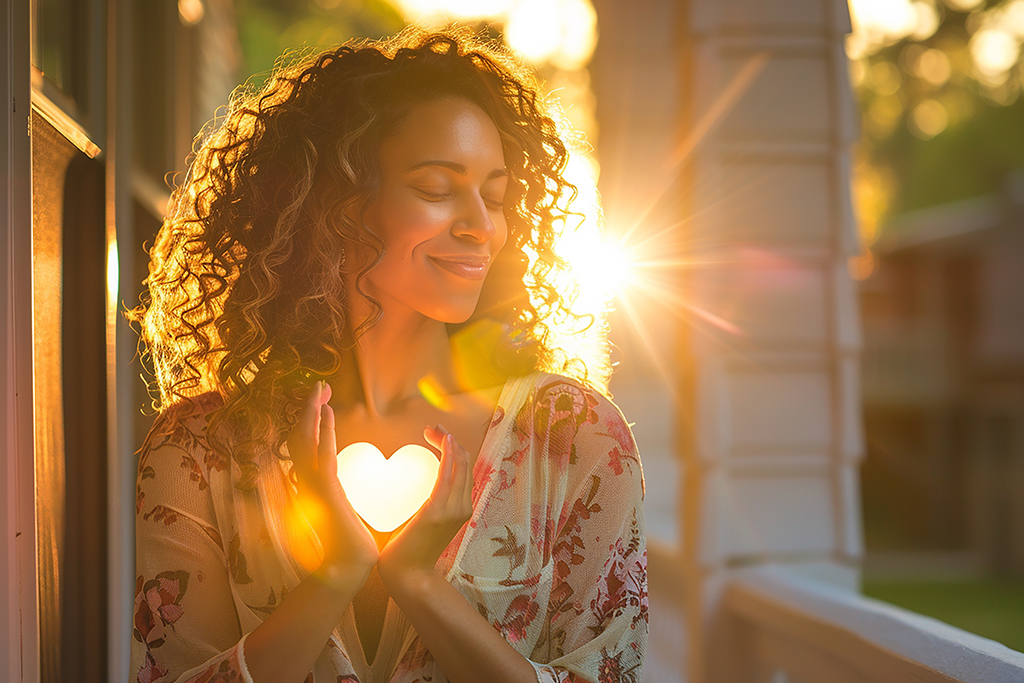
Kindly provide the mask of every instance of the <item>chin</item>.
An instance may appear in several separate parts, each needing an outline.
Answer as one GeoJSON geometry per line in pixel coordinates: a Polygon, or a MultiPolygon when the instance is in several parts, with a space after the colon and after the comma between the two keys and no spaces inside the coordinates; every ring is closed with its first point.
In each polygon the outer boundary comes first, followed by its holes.
{"type": "Polygon", "coordinates": [[[476,310],[478,297],[476,297],[470,302],[466,302],[465,305],[452,305],[441,308],[436,308],[429,317],[440,322],[448,324],[460,324],[464,323],[472,317],[476,310]]]}
{"type": "Polygon", "coordinates": [[[464,323],[472,317],[474,310],[467,311],[449,311],[441,313],[432,317],[440,322],[448,324],[460,324],[464,323]]]}

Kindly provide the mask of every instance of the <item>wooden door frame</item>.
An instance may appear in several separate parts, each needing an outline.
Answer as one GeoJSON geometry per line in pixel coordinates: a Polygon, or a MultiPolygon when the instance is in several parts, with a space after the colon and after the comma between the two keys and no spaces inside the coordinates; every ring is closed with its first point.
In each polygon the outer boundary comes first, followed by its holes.
{"type": "Polygon", "coordinates": [[[4,471],[0,492],[0,520],[6,536],[0,570],[5,588],[0,599],[0,662],[4,668],[0,674],[6,680],[28,683],[39,681],[38,594],[34,476],[32,316],[31,164],[29,125],[31,110],[30,61],[30,2],[8,2],[0,16],[0,34],[6,47],[0,51],[0,65],[5,99],[0,111],[0,157],[4,165],[0,183],[0,219],[4,232],[0,255],[0,346],[3,356],[0,366],[0,434],[4,471]]]}

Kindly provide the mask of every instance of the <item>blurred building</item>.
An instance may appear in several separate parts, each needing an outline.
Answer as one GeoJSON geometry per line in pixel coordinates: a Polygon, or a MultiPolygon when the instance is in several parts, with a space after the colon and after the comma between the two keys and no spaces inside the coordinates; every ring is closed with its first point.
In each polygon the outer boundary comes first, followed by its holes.
{"type": "Polygon", "coordinates": [[[864,330],[863,385],[868,451],[864,469],[866,530],[870,547],[877,550],[868,567],[879,572],[944,572],[948,574],[1024,574],[1024,427],[1024,223],[1024,176],[1010,175],[1001,193],[939,206],[906,214],[887,227],[875,248],[876,269],[860,286],[864,330]]]}

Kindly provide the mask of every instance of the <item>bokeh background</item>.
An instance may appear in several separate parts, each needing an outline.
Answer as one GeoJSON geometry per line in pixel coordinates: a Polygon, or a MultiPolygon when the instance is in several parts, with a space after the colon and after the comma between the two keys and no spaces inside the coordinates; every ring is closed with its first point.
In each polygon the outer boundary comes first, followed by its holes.
{"type": "Polygon", "coordinates": [[[1024,649],[1024,459],[1024,222],[1024,102],[1020,97],[1024,69],[1019,54],[1024,36],[1024,2],[855,0],[851,3],[856,29],[846,46],[863,122],[855,162],[854,192],[864,253],[850,264],[859,283],[864,342],[862,377],[867,453],[862,469],[865,534],[865,591],[1024,649]]]}

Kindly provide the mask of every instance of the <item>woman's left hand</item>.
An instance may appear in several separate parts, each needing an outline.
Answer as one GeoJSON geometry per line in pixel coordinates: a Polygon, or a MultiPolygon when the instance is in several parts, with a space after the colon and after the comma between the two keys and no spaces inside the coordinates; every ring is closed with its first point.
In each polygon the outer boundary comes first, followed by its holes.
{"type": "Polygon", "coordinates": [[[441,460],[435,485],[428,499],[401,530],[390,539],[379,555],[377,568],[391,595],[400,592],[405,581],[432,576],[436,562],[460,529],[472,517],[472,494],[473,482],[470,453],[455,441],[454,437],[443,426],[424,429],[425,440],[441,452],[441,460]]]}

